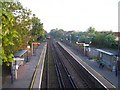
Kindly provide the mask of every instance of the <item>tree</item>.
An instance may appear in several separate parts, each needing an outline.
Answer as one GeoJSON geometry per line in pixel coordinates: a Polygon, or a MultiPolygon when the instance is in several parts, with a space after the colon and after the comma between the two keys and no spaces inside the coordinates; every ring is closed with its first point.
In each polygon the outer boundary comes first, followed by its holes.
{"type": "Polygon", "coordinates": [[[18,4],[16,4],[16,7],[19,7],[14,10],[15,21],[14,28],[16,28],[16,29],[19,34],[19,38],[15,39],[14,40],[14,41],[16,44],[14,48],[14,49],[11,50],[16,51],[21,49],[25,49],[26,48],[31,35],[30,35],[31,21],[31,17],[30,19],[31,15],[31,11],[28,9],[23,8],[23,5],[22,7],[21,3],[18,2],[18,4]],[[15,48],[16,47],[18,48],[15,48]]]}
{"type": "Polygon", "coordinates": [[[93,27],[89,27],[87,31],[89,33],[95,33],[95,28],[93,27]]]}
{"type": "MultiPolygon", "coordinates": [[[[32,27],[33,32],[35,31],[35,35],[37,35],[37,37],[41,36],[43,37],[45,33],[45,30],[43,28],[43,23],[40,23],[39,19],[37,17],[33,17],[34,19],[35,20],[31,19],[32,15],[31,11],[29,9],[23,8],[23,7],[20,2],[1,2],[2,4],[2,35],[0,32],[0,40],[2,37],[2,53],[0,53],[0,59],[2,56],[2,61],[8,65],[8,67],[11,61],[12,63],[13,59],[13,54],[19,50],[22,49],[26,49],[27,47],[28,42],[33,38],[34,38],[34,36],[32,32],[31,34],[31,24],[33,24],[36,26],[32,27]],[[37,29],[36,27],[37,25],[37,29]]],[[[37,39],[36,37],[35,39],[37,39]]]]}
{"type": "Polygon", "coordinates": [[[113,48],[111,47],[115,48],[118,47],[116,45],[115,36],[111,33],[113,32],[97,32],[94,37],[93,42],[94,45],[100,47],[113,48]]]}
{"type": "Polygon", "coordinates": [[[36,39],[40,40],[41,38],[41,40],[44,39],[45,34],[45,30],[43,28],[43,23],[41,23],[40,18],[39,20],[36,16],[35,18],[35,14],[34,17],[32,19],[32,29],[30,30],[32,35],[34,38],[35,39],[36,39]]]}
{"type": "Polygon", "coordinates": [[[13,51],[10,49],[13,48],[14,44],[13,39],[18,37],[18,35],[16,34],[18,34],[14,28],[15,19],[13,14],[11,10],[8,8],[13,7],[15,6],[13,2],[2,2],[2,58],[3,62],[6,62],[8,66],[10,61],[11,63],[13,60],[13,51]]]}
{"type": "MultiPolygon", "coordinates": [[[[0,21],[0,51],[2,51],[2,23],[0,21]]],[[[0,65],[2,65],[2,52],[0,52],[0,65]]]]}
{"type": "Polygon", "coordinates": [[[57,39],[63,39],[65,31],[62,29],[55,28],[57,29],[53,29],[50,31],[50,35],[57,39]]]}
{"type": "Polygon", "coordinates": [[[107,45],[105,46],[111,47],[116,45],[115,36],[111,34],[109,34],[105,36],[105,38],[104,43],[107,45]]]}

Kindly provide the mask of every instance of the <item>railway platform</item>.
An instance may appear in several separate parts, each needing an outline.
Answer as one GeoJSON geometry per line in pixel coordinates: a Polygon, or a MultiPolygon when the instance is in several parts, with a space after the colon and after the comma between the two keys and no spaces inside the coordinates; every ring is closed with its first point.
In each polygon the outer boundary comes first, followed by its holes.
{"type": "Polygon", "coordinates": [[[13,82],[13,83],[12,85],[9,79],[8,82],[7,82],[2,86],[3,90],[6,89],[10,88],[13,89],[17,89],[18,87],[18,89],[22,88],[26,88],[26,89],[30,88],[32,84],[30,83],[33,83],[34,75],[37,67],[39,64],[39,68],[41,72],[39,72],[39,75],[41,73],[41,75],[38,76],[42,77],[42,72],[43,64],[44,61],[43,61],[45,57],[42,57],[45,55],[46,49],[46,45],[48,44],[44,43],[41,43],[40,47],[39,45],[38,48],[36,50],[34,55],[30,58],[29,62],[28,62],[22,66],[20,66],[20,68],[18,70],[18,79],[13,82]]]}
{"type": "Polygon", "coordinates": [[[87,57],[83,55],[82,55],[76,51],[72,48],[63,43],[58,42],[65,48],[66,48],[66,50],[72,54],[77,58],[79,59],[77,60],[81,59],[80,60],[84,61],[84,63],[86,63],[88,65],[100,75],[108,81],[114,86],[117,88],[118,88],[118,78],[115,74],[115,72],[112,72],[105,67],[103,69],[99,68],[99,66],[97,62],[91,59],[90,59],[87,57]]]}

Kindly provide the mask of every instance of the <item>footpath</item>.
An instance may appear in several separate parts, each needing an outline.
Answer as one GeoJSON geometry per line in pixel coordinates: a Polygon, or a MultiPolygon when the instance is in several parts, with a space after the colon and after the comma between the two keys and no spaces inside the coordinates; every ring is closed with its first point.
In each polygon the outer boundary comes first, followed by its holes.
{"type": "Polygon", "coordinates": [[[90,60],[87,56],[80,54],[82,53],[77,52],[76,50],[71,47],[66,45],[67,44],[62,43],[64,46],[70,50],[75,54],[82,60],[86,63],[92,68],[106,79],[117,88],[118,88],[118,76],[116,76],[115,72],[113,72],[109,70],[105,67],[103,68],[99,68],[99,64],[95,61],[91,59],[90,60]]]}
{"type": "Polygon", "coordinates": [[[2,85],[3,90],[6,89],[7,90],[9,88],[14,89],[25,88],[29,89],[33,76],[37,65],[39,61],[40,56],[44,47],[46,43],[41,43],[40,46],[39,45],[35,52],[33,56],[30,58],[29,62],[28,62],[23,65],[19,67],[18,72],[18,76],[17,80],[14,80],[13,85],[9,79],[4,85],[2,85]]]}

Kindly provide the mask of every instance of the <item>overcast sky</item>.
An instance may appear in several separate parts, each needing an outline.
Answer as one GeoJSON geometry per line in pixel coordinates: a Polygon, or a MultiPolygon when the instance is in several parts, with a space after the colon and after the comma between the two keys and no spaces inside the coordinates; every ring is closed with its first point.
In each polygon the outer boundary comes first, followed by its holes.
{"type": "Polygon", "coordinates": [[[80,31],[84,31],[91,26],[95,27],[97,31],[103,31],[107,30],[118,31],[118,3],[120,0],[19,0],[22,4],[25,8],[26,7],[32,11],[40,19],[43,24],[44,22],[44,29],[49,32],[52,29],[56,28],[63,29],[67,31],[72,30],[80,31]]]}

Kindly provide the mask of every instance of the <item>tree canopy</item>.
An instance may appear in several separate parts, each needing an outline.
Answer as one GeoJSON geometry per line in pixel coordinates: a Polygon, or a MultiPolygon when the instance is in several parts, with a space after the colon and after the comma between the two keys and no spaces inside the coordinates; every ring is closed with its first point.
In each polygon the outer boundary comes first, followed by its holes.
{"type": "Polygon", "coordinates": [[[93,46],[101,48],[103,47],[110,48],[117,48],[118,46],[117,40],[116,42],[115,40],[115,36],[113,32],[111,31],[104,31],[100,32],[96,31],[97,30],[93,27],[90,27],[86,30],[88,31],[82,32],[83,31],[77,32],[75,32],[71,34],[71,37],[65,33],[67,33],[68,32],[63,30],[61,31],[58,29],[52,29],[50,33],[53,37],[54,35],[54,38],[57,38],[65,40],[66,43],[67,41],[70,42],[70,38],[73,44],[74,43],[78,42],[85,43],[91,43],[93,46]]]}
{"type": "Polygon", "coordinates": [[[0,31],[2,31],[2,34],[1,32],[0,35],[0,39],[2,39],[2,47],[1,49],[2,53],[0,53],[0,58],[1,62],[6,63],[8,65],[13,61],[13,57],[14,53],[21,49],[25,49],[27,46],[29,41],[33,39],[37,40],[37,38],[34,38],[35,34],[37,37],[44,37],[45,33],[45,30],[43,28],[43,23],[40,22],[40,19],[36,18],[38,17],[32,16],[32,14],[31,10],[23,7],[20,2],[16,1],[18,2],[1,2],[2,4],[2,13],[1,17],[2,22],[0,27],[0,31]],[[2,30],[1,29],[2,26],[2,30]]]}

